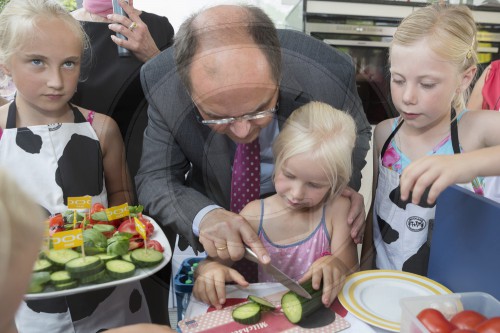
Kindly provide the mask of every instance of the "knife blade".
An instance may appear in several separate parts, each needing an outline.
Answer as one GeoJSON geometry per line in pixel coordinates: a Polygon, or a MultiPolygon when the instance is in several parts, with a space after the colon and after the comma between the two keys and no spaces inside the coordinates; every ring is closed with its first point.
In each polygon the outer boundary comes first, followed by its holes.
{"type": "Polygon", "coordinates": [[[312,298],[310,294],[298,283],[294,280],[288,276],[276,267],[270,263],[266,265],[260,263],[256,254],[249,248],[245,246],[245,258],[262,266],[265,271],[269,274],[273,276],[276,281],[280,283],[286,287],[290,290],[305,298],[310,299],[312,298]]]}

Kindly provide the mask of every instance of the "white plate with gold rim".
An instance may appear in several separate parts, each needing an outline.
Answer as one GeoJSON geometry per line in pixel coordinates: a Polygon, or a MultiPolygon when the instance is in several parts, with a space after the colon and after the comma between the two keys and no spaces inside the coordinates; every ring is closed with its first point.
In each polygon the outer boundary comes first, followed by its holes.
{"type": "Polygon", "coordinates": [[[361,320],[371,325],[387,330],[396,332],[400,331],[401,316],[400,299],[408,297],[447,294],[451,293],[450,290],[437,282],[420,275],[396,270],[368,270],[355,273],[347,277],[343,288],[338,296],[341,303],[348,311],[361,320]]]}

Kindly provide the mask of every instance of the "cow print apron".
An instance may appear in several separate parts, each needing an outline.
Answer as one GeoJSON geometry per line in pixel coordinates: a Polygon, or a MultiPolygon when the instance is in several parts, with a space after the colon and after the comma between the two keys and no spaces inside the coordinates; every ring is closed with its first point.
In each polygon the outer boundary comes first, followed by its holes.
{"type": "MultiPolygon", "coordinates": [[[[50,214],[66,211],[68,197],[88,195],[92,196],[92,202],[100,202],[107,206],[107,194],[104,180],[102,154],[98,138],[90,122],[86,120],[80,111],[75,107],[71,106],[74,116],[74,123],[63,123],[16,128],[16,106],[14,102],[10,105],[5,129],[0,131],[0,166],[7,168],[8,172],[19,184],[22,189],[33,196],[36,201],[50,214]]],[[[91,333],[104,329],[142,322],[150,322],[149,312],[139,281],[112,288],[108,288],[76,295],[33,301],[23,301],[16,315],[16,324],[20,333],[37,333],[42,332],[59,333],[70,333],[74,332],[91,333]]]]}
{"type": "MultiPolygon", "coordinates": [[[[403,123],[403,119],[385,142],[378,160],[378,168],[379,172],[373,212],[373,235],[376,252],[376,265],[378,269],[386,269],[401,270],[426,276],[430,250],[430,244],[435,213],[435,203],[431,205],[427,204],[427,189],[418,205],[412,204],[411,200],[401,201],[400,196],[400,173],[382,165],[382,159],[390,143],[403,123]]],[[[454,154],[461,153],[458,137],[457,120],[454,109],[452,110],[451,135],[451,142],[454,154]]],[[[473,191],[471,184],[460,184],[465,187],[473,191]]]]}

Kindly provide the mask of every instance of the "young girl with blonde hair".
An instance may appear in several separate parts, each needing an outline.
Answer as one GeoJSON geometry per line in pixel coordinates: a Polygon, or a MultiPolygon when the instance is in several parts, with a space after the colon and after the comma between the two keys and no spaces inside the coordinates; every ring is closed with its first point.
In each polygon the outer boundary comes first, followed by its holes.
{"type": "Polygon", "coordinates": [[[438,193],[448,186],[456,182],[481,195],[489,184],[480,176],[490,176],[500,171],[488,164],[499,165],[491,159],[491,147],[500,144],[500,115],[492,112],[468,112],[465,105],[469,89],[477,69],[477,49],[476,26],[470,9],[465,6],[436,4],[417,10],[403,20],[395,33],[390,50],[391,95],[393,103],[400,114],[397,118],[386,120],[377,125],[374,132],[374,178],[373,225],[367,225],[363,247],[362,268],[396,269],[426,275],[429,254],[430,234],[435,212],[435,200],[438,193]],[[373,263],[373,248],[377,254],[373,263]]]}
{"type": "MultiPolygon", "coordinates": [[[[0,107],[0,166],[8,168],[10,176],[46,211],[46,216],[67,210],[68,197],[90,195],[93,201],[112,206],[132,201],[131,184],[127,171],[123,142],[117,125],[110,117],[78,107],[70,103],[79,79],[82,54],[88,43],[81,26],[57,0],[10,0],[0,14],[0,65],[4,73],[11,77],[17,89],[16,97],[11,103],[0,107]]],[[[150,322],[147,305],[139,282],[133,282],[116,287],[62,297],[23,302],[16,316],[16,325],[22,333],[38,332],[92,332],[133,323],[150,322]]]]}
{"type": "MultiPolygon", "coordinates": [[[[241,212],[256,232],[270,255],[272,263],[291,277],[302,282],[312,278],[313,288],[318,289],[323,282],[322,302],[327,306],[331,304],[342,286],[346,275],[356,270],[358,265],[356,247],[350,235],[350,231],[346,221],[349,208],[349,200],[339,195],[347,185],[351,176],[352,164],[351,156],[356,138],[355,123],[349,115],[321,102],[311,102],[294,111],[287,121],[273,145],[273,152],[275,160],[274,182],[277,193],[267,198],[250,202],[241,212]]],[[[193,290],[195,296],[202,301],[220,308],[225,301],[225,282],[233,281],[245,287],[248,283],[242,275],[230,267],[230,263],[222,263],[208,258],[197,268],[195,283],[193,290]]],[[[273,278],[259,269],[259,282],[274,282],[273,278]]]]}

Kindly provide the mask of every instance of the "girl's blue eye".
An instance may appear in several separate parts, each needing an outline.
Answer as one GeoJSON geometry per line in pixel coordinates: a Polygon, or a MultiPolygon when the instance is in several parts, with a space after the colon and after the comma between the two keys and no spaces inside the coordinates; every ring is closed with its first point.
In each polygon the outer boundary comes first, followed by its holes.
{"type": "Polygon", "coordinates": [[[33,65],[37,66],[42,65],[43,62],[39,59],[32,59],[31,61],[33,65]]]}
{"type": "Polygon", "coordinates": [[[68,68],[73,68],[75,67],[75,63],[71,61],[68,61],[64,63],[63,66],[63,67],[68,68]]]}

